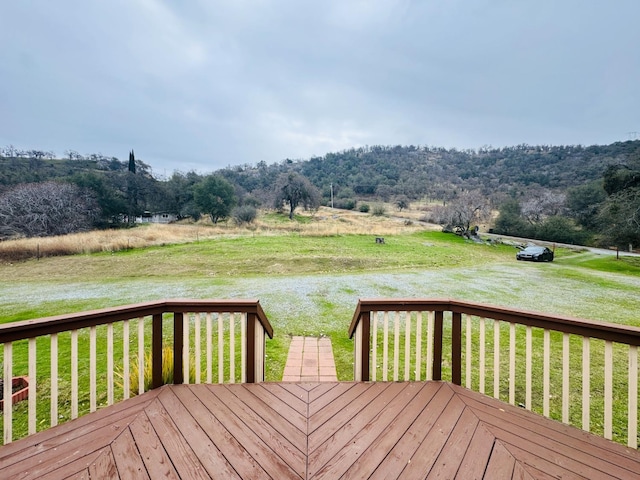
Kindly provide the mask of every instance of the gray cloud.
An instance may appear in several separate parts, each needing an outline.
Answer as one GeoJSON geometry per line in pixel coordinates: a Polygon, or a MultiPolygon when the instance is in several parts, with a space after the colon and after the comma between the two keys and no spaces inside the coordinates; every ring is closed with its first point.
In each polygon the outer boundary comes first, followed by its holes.
{"type": "Polygon", "coordinates": [[[485,145],[607,143],[627,139],[630,131],[638,130],[640,61],[636,49],[640,39],[637,23],[640,6],[635,0],[510,2],[491,0],[460,1],[326,0],[321,2],[279,1],[275,0],[222,2],[205,0],[185,2],[142,0],[99,2],[33,0],[29,2],[4,2],[0,9],[0,144],[53,150],[60,154],[69,147],[84,153],[98,152],[123,158],[131,148],[159,174],[177,169],[207,171],[234,164],[302,158],[366,144],[406,144],[469,148],[485,145]]]}

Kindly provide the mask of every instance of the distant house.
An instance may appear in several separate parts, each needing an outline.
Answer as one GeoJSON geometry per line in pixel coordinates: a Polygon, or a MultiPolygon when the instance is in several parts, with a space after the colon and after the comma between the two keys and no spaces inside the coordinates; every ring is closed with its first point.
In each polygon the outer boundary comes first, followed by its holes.
{"type": "Polygon", "coordinates": [[[136,223],[154,223],[167,224],[173,222],[177,220],[177,215],[172,213],[162,212],[153,213],[146,211],[140,216],[136,217],[136,223]]]}

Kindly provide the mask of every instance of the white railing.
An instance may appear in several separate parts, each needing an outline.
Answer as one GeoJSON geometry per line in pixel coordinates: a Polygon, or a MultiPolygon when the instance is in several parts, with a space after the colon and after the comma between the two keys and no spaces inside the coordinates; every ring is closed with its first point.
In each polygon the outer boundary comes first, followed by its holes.
{"type": "Polygon", "coordinates": [[[491,392],[494,397],[561,421],[627,444],[631,448],[638,448],[638,346],[640,342],[640,328],[536,313],[446,299],[421,300],[417,299],[375,299],[360,300],[349,330],[350,337],[355,338],[355,355],[354,372],[356,380],[441,380],[444,373],[455,383],[483,393],[491,392]]]}
{"type": "Polygon", "coordinates": [[[259,382],[264,380],[265,338],[273,336],[273,330],[257,300],[166,300],[0,325],[0,342],[3,346],[1,359],[4,382],[2,414],[3,445],[15,439],[58,424],[61,419],[68,420],[144,391],[167,383],[214,382],[259,382]],[[12,378],[25,375],[28,380],[28,401],[13,404],[12,378]]]}

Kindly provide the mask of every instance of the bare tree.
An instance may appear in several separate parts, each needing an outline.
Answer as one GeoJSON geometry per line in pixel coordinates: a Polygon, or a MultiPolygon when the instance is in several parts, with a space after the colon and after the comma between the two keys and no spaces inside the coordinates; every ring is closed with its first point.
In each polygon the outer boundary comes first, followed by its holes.
{"type": "Polygon", "coordinates": [[[60,235],[90,229],[94,221],[99,215],[99,208],[92,193],[73,184],[49,181],[41,183],[22,184],[0,195],[0,238],[60,235]]]}
{"type": "Polygon", "coordinates": [[[546,190],[540,190],[532,194],[521,205],[521,214],[531,225],[540,225],[546,218],[562,214],[565,204],[566,194],[560,193],[544,189],[546,190]]]}
{"type": "Polygon", "coordinates": [[[445,206],[438,207],[434,209],[433,216],[434,220],[443,226],[445,230],[453,231],[457,234],[469,238],[471,235],[471,227],[487,219],[490,213],[490,206],[489,199],[481,194],[479,191],[464,191],[453,199],[445,206]]]}

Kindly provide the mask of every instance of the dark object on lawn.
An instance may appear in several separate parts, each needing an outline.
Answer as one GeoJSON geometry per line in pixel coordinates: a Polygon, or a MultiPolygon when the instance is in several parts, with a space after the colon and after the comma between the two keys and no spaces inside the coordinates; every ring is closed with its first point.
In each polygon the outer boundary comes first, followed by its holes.
{"type": "Polygon", "coordinates": [[[547,247],[537,246],[528,246],[516,254],[516,259],[518,260],[539,261],[537,262],[546,261],[553,261],[554,257],[554,252],[547,247]]]}
{"type": "Polygon", "coordinates": [[[382,237],[376,237],[376,240],[375,240],[377,244],[384,244],[385,242],[384,238],[382,237]]]}

